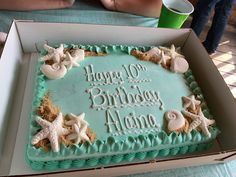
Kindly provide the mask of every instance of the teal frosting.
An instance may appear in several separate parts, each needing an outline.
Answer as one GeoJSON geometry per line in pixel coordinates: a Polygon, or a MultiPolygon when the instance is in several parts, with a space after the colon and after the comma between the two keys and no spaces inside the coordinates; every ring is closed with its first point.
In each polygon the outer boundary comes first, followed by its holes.
{"type": "Polygon", "coordinates": [[[94,144],[93,144],[89,146],[88,151],[89,154],[97,153],[98,151],[98,147],[94,144]]]}
{"type": "Polygon", "coordinates": [[[96,166],[98,164],[99,160],[98,158],[91,158],[87,160],[86,161],[86,165],[90,166],[91,167],[96,166]]]}
{"type": "Polygon", "coordinates": [[[66,169],[70,168],[72,164],[72,160],[65,160],[61,161],[61,163],[59,164],[59,168],[66,169]]]}
{"type": "Polygon", "coordinates": [[[63,161],[47,161],[45,164],[45,169],[50,170],[57,170],[55,169],[59,168],[59,164],[63,163],[63,161]]]}
{"type": "Polygon", "coordinates": [[[42,161],[34,161],[30,163],[31,166],[33,170],[40,170],[44,168],[44,162],[42,161]]]}
{"type": "Polygon", "coordinates": [[[129,150],[130,148],[130,143],[126,141],[122,143],[122,150],[125,151],[129,150]]]}
{"type": "Polygon", "coordinates": [[[156,158],[159,152],[158,150],[152,150],[154,151],[150,151],[147,153],[147,157],[152,159],[156,158]]]}
{"type": "MultiPolygon", "coordinates": [[[[96,52],[104,52],[112,54],[104,57],[88,57],[85,61],[81,62],[81,66],[86,66],[92,63],[96,70],[108,69],[113,70],[123,64],[143,64],[148,70],[152,72],[151,75],[146,74],[144,78],[151,78],[153,84],[153,88],[157,87],[160,92],[160,96],[164,103],[164,107],[165,111],[158,110],[158,107],[152,106],[136,107],[132,108],[128,107],[124,113],[129,113],[133,109],[138,113],[145,113],[154,112],[160,125],[161,131],[153,132],[146,129],[144,133],[129,133],[126,135],[115,136],[107,133],[106,127],[104,127],[105,121],[104,114],[99,113],[103,111],[95,111],[90,108],[91,103],[84,91],[86,89],[92,87],[85,81],[80,78],[85,76],[82,67],[71,69],[63,79],[57,80],[49,80],[41,73],[39,68],[43,64],[39,62],[36,66],[36,71],[34,90],[34,98],[30,115],[29,138],[30,143],[33,135],[41,128],[35,121],[35,110],[39,105],[44,96],[48,91],[52,97],[55,104],[59,106],[64,114],[69,113],[79,114],[86,111],[86,120],[89,124],[91,129],[96,132],[97,138],[95,142],[68,146],[61,145],[59,153],[45,152],[42,148],[37,149],[29,143],[27,147],[27,161],[34,170],[38,170],[45,169],[50,170],[87,167],[92,167],[124,162],[130,162],[136,159],[141,160],[148,159],[153,159],[159,156],[165,156],[189,153],[196,151],[204,150],[208,148],[213,144],[211,142],[219,133],[218,127],[214,127],[208,128],[211,134],[211,138],[206,137],[202,132],[194,130],[189,133],[178,133],[174,132],[170,133],[165,132],[165,124],[163,117],[163,113],[167,110],[174,109],[181,110],[182,106],[181,97],[190,95],[192,93],[196,94],[203,103],[202,108],[204,115],[211,117],[211,115],[202,93],[190,69],[184,74],[176,74],[166,70],[161,67],[150,62],[141,61],[130,55],[133,49],[138,49],[142,51],[147,51],[152,47],[136,47],[121,45],[117,46],[113,45],[104,46],[86,45],[65,45],[66,48],[80,48],[96,52]],[[77,91],[81,95],[79,101],[73,100],[71,104],[68,100],[76,98],[77,91]],[[72,84],[72,87],[68,86],[70,79],[77,82],[78,84],[72,84]],[[168,84],[174,84],[168,87],[164,84],[168,79],[168,84]],[[172,94],[174,87],[176,96],[172,94]],[[165,79],[158,79],[157,75],[165,79]],[[54,91],[59,88],[58,94],[54,91]],[[102,63],[103,59],[108,64],[102,63]],[[61,101],[59,97],[64,96],[61,101]],[[81,86],[79,83],[83,83],[81,86]]],[[[145,89],[151,88],[149,84],[136,84],[145,89]]],[[[110,86],[112,91],[116,86],[110,86]]],[[[42,55],[47,54],[44,50],[42,55]]],[[[125,83],[124,86],[131,86],[125,83]]]]}
{"type": "Polygon", "coordinates": [[[136,158],[140,160],[144,160],[146,158],[147,154],[147,152],[140,152],[136,153],[136,158]]]}
{"type": "Polygon", "coordinates": [[[115,163],[118,163],[122,161],[124,157],[122,157],[124,156],[120,154],[118,155],[113,155],[111,161],[115,163]]]}
{"type": "Polygon", "coordinates": [[[129,162],[133,161],[135,157],[135,154],[137,153],[128,153],[130,154],[126,154],[124,157],[125,160],[129,162]]]}
{"type": "Polygon", "coordinates": [[[72,167],[79,168],[79,167],[83,167],[85,165],[86,161],[85,159],[80,159],[76,160],[73,160],[72,165],[72,167]]]}
{"type": "Polygon", "coordinates": [[[120,143],[114,143],[112,146],[112,151],[117,152],[121,151],[121,147],[120,143]]]}
{"type": "Polygon", "coordinates": [[[101,158],[100,159],[100,163],[105,165],[110,164],[112,157],[110,156],[105,156],[101,158]]]}
{"type": "Polygon", "coordinates": [[[186,154],[188,151],[188,146],[183,146],[182,148],[181,146],[179,153],[182,154],[186,154]]]}
{"type": "Polygon", "coordinates": [[[109,144],[102,144],[100,147],[99,151],[102,153],[106,153],[110,151],[109,144]]]}
{"type": "Polygon", "coordinates": [[[188,148],[189,153],[195,152],[198,146],[199,145],[196,144],[189,146],[189,150],[188,148]]]}
{"type": "Polygon", "coordinates": [[[170,149],[166,148],[167,149],[161,149],[159,152],[159,156],[163,156],[161,157],[165,156],[168,156],[170,152],[170,149]]]}
{"type": "Polygon", "coordinates": [[[170,153],[168,153],[172,156],[177,155],[179,152],[180,149],[181,148],[178,147],[170,149],[170,153]]]}

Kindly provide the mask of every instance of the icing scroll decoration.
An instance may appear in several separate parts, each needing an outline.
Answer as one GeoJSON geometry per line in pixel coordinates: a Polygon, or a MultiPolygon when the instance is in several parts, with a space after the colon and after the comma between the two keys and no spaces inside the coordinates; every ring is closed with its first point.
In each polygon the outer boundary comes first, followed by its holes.
{"type": "Polygon", "coordinates": [[[151,82],[151,80],[146,78],[142,78],[144,74],[148,71],[145,65],[139,64],[130,64],[121,66],[120,70],[112,71],[114,70],[106,71],[97,71],[92,64],[88,64],[90,65],[84,67],[86,81],[90,83],[91,88],[86,89],[86,91],[89,95],[91,102],[91,108],[100,111],[104,110],[105,112],[106,123],[105,124],[108,133],[112,133],[114,135],[120,135],[128,133],[133,133],[143,129],[146,129],[148,133],[153,130],[160,131],[160,125],[156,121],[156,117],[150,114],[146,115],[142,115],[136,116],[136,113],[134,111],[127,115],[122,115],[123,112],[119,110],[127,107],[148,106],[157,106],[160,111],[164,110],[164,105],[160,95],[159,91],[153,90],[142,89],[141,84],[145,82],[151,82]],[[107,87],[101,87],[104,86],[108,86],[111,85],[119,85],[111,90],[107,90],[107,87]],[[132,84],[128,86],[121,86],[125,82],[132,84]]]}
{"type": "Polygon", "coordinates": [[[130,93],[125,87],[121,86],[116,88],[114,93],[110,93],[110,92],[99,87],[94,87],[86,91],[90,94],[90,98],[92,102],[91,106],[93,109],[102,110],[110,108],[121,108],[127,106],[131,107],[138,106],[147,106],[158,105],[160,110],[164,110],[164,105],[162,100],[158,91],[150,90],[143,90],[138,86],[134,85],[130,87],[132,91],[130,93]]]}
{"type": "Polygon", "coordinates": [[[157,123],[156,118],[155,116],[151,114],[143,115],[136,115],[136,113],[134,111],[129,114],[130,115],[125,115],[122,116],[120,112],[119,110],[112,111],[108,109],[108,110],[104,111],[106,112],[106,121],[105,125],[107,126],[108,130],[109,133],[113,133],[113,129],[114,130],[117,132],[121,132],[125,134],[126,133],[130,131],[128,130],[133,130],[130,132],[132,132],[136,129],[142,130],[145,129],[155,129],[159,131],[160,131],[160,125],[157,123]]]}
{"type": "Polygon", "coordinates": [[[120,71],[115,71],[99,72],[95,72],[92,64],[88,65],[89,66],[84,67],[85,71],[86,80],[91,83],[92,86],[99,85],[106,85],[121,84],[125,81],[123,79],[122,72],[120,71]]]}

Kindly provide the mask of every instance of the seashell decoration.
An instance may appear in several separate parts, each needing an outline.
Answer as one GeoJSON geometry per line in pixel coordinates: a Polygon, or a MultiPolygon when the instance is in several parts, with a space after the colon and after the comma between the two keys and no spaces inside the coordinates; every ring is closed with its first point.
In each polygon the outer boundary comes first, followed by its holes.
{"type": "Polygon", "coordinates": [[[182,57],[177,57],[173,59],[172,58],[171,63],[170,70],[173,72],[180,73],[184,73],[188,70],[189,66],[188,62],[182,57]]]}
{"type": "Polygon", "coordinates": [[[67,73],[67,69],[63,64],[55,63],[51,65],[45,64],[41,65],[40,69],[44,75],[50,79],[58,79],[63,78],[66,73],[67,73]]]}
{"type": "Polygon", "coordinates": [[[144,53],[150,56],[155,57],[155,56],[160,57],[161,53],[161,50],[157,47],[155,47],[146,52],[144,53]]]}
{"type": "Polygon", "coordinates": [[[85,56],[85,53],[83,49],[78,49],[74,50],[71,54],[72,57],[77,57],[77,62],[79,62],[83,60],[84,60],[85,56]]]}
{"type": "Polygon", "coordinates": [[[185,125],[185,119],[182,114],[182,113],[176,110],[169,110],[171,111],[167,111],[165,114],[165,119],[167,120],[168,124],[167,128],[168,128],[169,131],[176,131],[184,127],[185,125]]]}
{"type": "Polygon", "coordinates": [[[69,52],[66,52],[66,57],[64,61],[63,60],[62,64],[66,65],[67,69],[69,70],[73,67],[78,67],[80,66],[79,62],[83,61],[85,56],[84,50],[80,49],[75,50],[71,55],[69,52]]]}
{"type": "Polygon", "coordinates": [[[161,64],[164,68],[176,73],[184,73],[189,69],[189,65],[187,61],[183,55],[179,53],[180,48],[179,47],[177,48],[172,44],[170,48],[166,47],[154,47],[148,51],[144,53],[143,52],[138,50],[134,50],[132,53],[132,55],[140,59],[140,60],[149,61],[153,62],[157,64],[161,64]]]}
{"type": "Polygon", "coordinates": [[[44,49],[48,51],[48,54],[38,59],[40,61],[44,61],[53,60],[54,63],[59,63],[61,59],[61,58],[65,57],[64,50],[64,46],[63,44],[59,44],[61,45],[57,48],[54,48],[49,46],[46,44],[44,44],[44,49]]]}
{"type": "Polygon", "coordinates": [[[68,52],[64,53],[64,45],[62,44],[57,48],[55,48],[51,47],[46,44],[44,46],[45,50],[47,50],[48,54],[38,59],[40,62],[44,61],[50,61],[50,64],[47,63],[47,62],[41,65],[40,69],[41,71],[47,78],[52,79],[59,79],[64,77],[67,72],[68,71],[73,67],[78,67],[81,65],[78,63],[85,59],[85,54],[84,50],[80,49],[73,50],[73,52],[71,52],[71,54],[68,52]],[[51,65],[52,61],[54,63],[51,65]]]}

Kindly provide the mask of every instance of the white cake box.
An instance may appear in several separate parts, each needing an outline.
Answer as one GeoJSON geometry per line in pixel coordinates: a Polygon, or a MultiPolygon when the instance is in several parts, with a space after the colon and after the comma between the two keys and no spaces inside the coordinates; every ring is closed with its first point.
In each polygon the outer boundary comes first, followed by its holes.
{"type": "Polygon", "coordinates": [[[28,21],[14,21],[10,29],[0,62],[0,167],[0,176],[13,175],[35,175],[49,173],[53,176],[59,176],[63,173],[69,176],[77,175],[82,176],[112,176],[136,173],[141,173],[188,166],[226,162],[230,160],[236,159],[236,140],[234,136],[236,132],[236,123],[235,119],[236,111],[236,103],[224,81],[195,34],[189,29],[173,30],[175,29],[116,26],[73,24],[65,23],[44,23],[28,21]],[[37,47],[41,47],[46,40],[50,45],[62,43],[101,44],[153,45],[169,45],[173,43],[177,46],[181,46],[184,54],[188,60],[191,68],[196,79],[203,92],[211,112],[213,115],[221,132],[217,139],[213,148],[208,151],[187,155],[168,158],[155,159],[151,161],[146,161],[100,168],[95,169],[71,170],[55,172],[41,171],[33,171],[26,162],[24,157],[28,134],[28,113],[30,109],[32,98],[32,74],[34,71],[32,57],[37,55],[37,47]]]}

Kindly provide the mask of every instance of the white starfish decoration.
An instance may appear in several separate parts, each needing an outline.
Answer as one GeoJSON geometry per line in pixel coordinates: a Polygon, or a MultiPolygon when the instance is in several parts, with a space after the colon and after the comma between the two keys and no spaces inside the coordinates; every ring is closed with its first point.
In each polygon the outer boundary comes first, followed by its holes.
{"type": "Polygon", "coordinates": [[[80,49],[77,49],[75,53],[71,55],[69,52],[66,52],[66,58],[62,63],[67,66],[68,71],[69,70],[73,67],[78,67],[80,66],[79,62],[83,60],[84,60],[84,55],[85,57],[84,50],[80,49]]]}
{"type": "Polygon", "coordinates": [[[170,48],[164,47],[160,47],[160,49],[167,53],[172,59],[175,59],[177,57],[185,57],[177,52],[179,49],[178,47],[177,50],[173,44],[172,44],[170,48]]]}
{"type": "Polygon", "coordinates": [[[58,152],[60,150],[59,141],[61,135],[67,135],[69,132],[70,131],[65,128],[63,128],[63,116],[61,112],[59,114],[53,122],[50,122],[38,116],[36,118],[37,123],[42,126],[43,129],[35,135],[33,137],[31,142],[34,146],[36,144],[41,140],[47,138],[49,139],[51,146],[51,147],[54,152],[58,152]]]}
{"type": "Polygon", "coordinates": [[[164,51],[161,51],[159,63],[158,61],[158,64],[161,64],[165,66],[167,65],[167,61],[172,58],[170,58],[170,57],[164,54],[164,51]]]}
{"type": "Polygon", "coordinates": [[[73,126],[73,130],[74,132],[66,137],[69,140],[75,140],[74,144],[75,143],[76,144],[80,143],[81,140],[84,140],[89,141],[89,138],[86,133],[87,128],[89,124],[84,120],[85,114],[86,113],[83,113],[78,116],[75,115],[71,113],[69,116],[71,120],[67,121],[66,123],[67,125],[71,125],[73,126]]]}
{"type": "Polygon", "coordinates": [[[187,108],[191,108],[189,109],[195,110],[197,105],[198,107],[201,103],[201,101],[197,100],[196,100],[194,95],[192,95],[188,97],[184,96],[182,97],[184,104],[184,108],[186,109],[187,108]]]}
{"type": "Polygon", "coordinates": [[[182,112],[185,116],[189,117],[194,121],[190,124],[188,132],[189,131],[190,132],[194,129],[198,127],[202,130],[202,131],[207,137],[211,137],[211,133],[209,132],[208,127],[209,126],[215,123],[215,120],[211,119],[207,119],[204,115],[200,107],[198,114],[196,115],[190,112],[183,110],[182,112]]]}
{"type": "Polygon", "coordinates": [[[73,124],[73,129],[74,133],[69,134],[66,138],[68,139],[66,140],[74,140],[74,144],[79,144],[81,141],[82,140],[88,141],[89,143],[90,140],[86,133],[86,130],[83,130],[83,128],[80,128],[77,124],[73,124]]]}
{"type": "Polygon", "coordinates": [[[64,52],[64,48],[63,44],[59,44],[61,45],[57,48],[55,48],[51,47],[46,44],[44,44],[45,51],[46,49],[48,52],[48,54],[40,58],[39,57],[39,61],[42,61],[53,60],[54,63],[60,63],[62,57],[63,59],[65,56],[64,52]]]}

